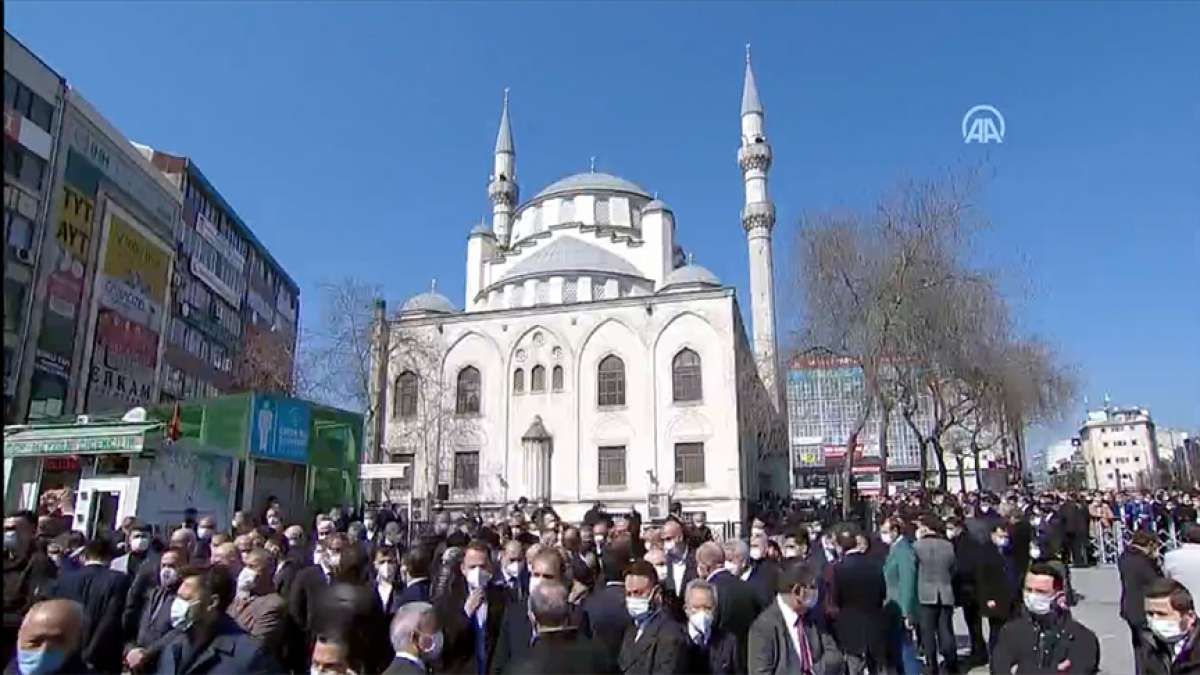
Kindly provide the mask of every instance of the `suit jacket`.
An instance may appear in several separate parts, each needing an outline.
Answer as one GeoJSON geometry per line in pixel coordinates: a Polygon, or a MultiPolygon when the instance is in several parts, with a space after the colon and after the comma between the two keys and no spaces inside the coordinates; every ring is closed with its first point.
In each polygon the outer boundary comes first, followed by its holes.
{"type": "Polygon", "coordinates": [[[831,604],[835,609],[834,628],[838,643],[844,652],[861,655],[866,654],[883,655],[886,640],[883,608],[887,594],[881,563],[863,553],[849,553],[833,567],[834,582],[831,591],[831,604]]]}
{"type": "Polygon", "coordinates": [[[286,607],[289,624],[286,641],[287,667],[296,672],[307,672],[316,622],[316,610],[320,596],[331,584],[322,567],[311,565],[298,571],[290,586],[286,607]]]}
{"type": "Polygon", "coordinates": [[[282,655],[287,619],[285,602],[276,592],[265,595],[242,597],[235,597],[227,611],[241,628],[260,641],[269,654],[278,661],[282,655]]]}
{"type": "MultiPolygon", "coordinates": [[[[440,597],[435,605],[444,636],[444,643],[440,673],[461,673],[465,675],[475,675],[480,670],[477,665],[476,638],[479,628],[474,617],[469,617],[463,612],[468,594],[465,580],[457,575],[451,582],[447,592],[440,597]]],[[[498,639],[506,604],[506,593],[502,586],[490,584],[485,589],[487,608],[486,619],[482,628],[484,641],[484,659],[483,670],[487,670],[498,639]]]]}
{"type": "Polygon", "coordinates": [[[625,631],[618,658],[619,671],[623,674],[654,675],[659,674],[670,675],[683,672],[686,663],[688,638],[682,626],[673,620],[660,608],[644,626],[639,638],[636,625],[630,625],[625,631]]]}
{"type": "Polygon", "coordinates": [[[751,563],[751,570],[749,575],[745,580],[755,592],[761,606],[765,607],[773,602],[777,592],[776,585],[779,569],[777,564],[770,560],[762,559],[751,563]]]}
{"type": "Polygon", "coordinates": [[[575,629],[540,635],[524,655],[514,660],[501,672],[505,675],[542,675],[549,672],[558,675],[614,675],[618,672],[613,661],[601,643],[589,640],[575,629]]]}
{"type": "Polygon", "coordinates": [[[410,585],[406,586],[400,594],[396,602],[397,608],[411,602],[430,602],[430,585],[431,583],[429,579],[422,579],[410,585]]]}
{"type": "Polygon", "coordinates": [[[139,647],[148,649],[160,641],[171,630],[170,619],[170,608],[175,596],[174,590],[160,587],[154,589],[145,604],[137,626],[135,644],[139,647]]]}
{"type": "Polygon", "coordinates": [[[144,564],[139,567],[137,573],[130,575],[131,581],[125,603],[122,622],[126,639],[136,638],[144,612],[145,605],[159,588],[159,566],[156,560],[153,564],[144,564]]]}
{"type": "Polygon", "coordinates": [[[419,666],[411,661],[397,656],[393,660],[387,669],[383,673],[383,675],[427,675],[429,671],[427,667],[419,666]]]}
{"type": "Polygon", "coordinates": [[[883,572],[886,590],[885,606],[893,616],[909,618],[915,622],[919,604],[917,597],[917,560],[911,544],[908,539],[903,537],[892,545],[883,566],[883,572]]]}
{"type": "Polygon", "coordinates": [[[690,633],[688,634],[687,657],[683,672],[693,675],[732,675],[746,672],[745,658],[739,647],[738,640],[733,634],[713,628],[707,644],[701,645],[691,639],[690,633]]]}
{"type": "Polygon", "coordinates": [[[1038,625],[1026,615],[1005,624],[993,649],[989,665],[991,673],[1007,675],[1014,672],[1018,675],[1055,672],[1059,664],[1069,660],[1069,669],[1061,672],[1082,675],[1094,675],[1099,669],[1100,648],[1097,638],[1093,632],[1066,615],[1062,618],[1061,635],[1048,654],[1041,654],[1038,625]]]}
{"type": "Polygon", "coordinates": [[[931,535],[918,540],[913,546],[918,562],[917,591],[920,605],[945,605],[952,606],[956,603],[953,591],[953,577],[956,566],[955,552],[952,544],[942,536],[931,535]]]}
{"type": "MultiPolygon", "coordinates": [[[[112,560],[109,566],[111,570],[134,576],[144,565],[153,563],[156,563],[158,556],[149,550],[139,554],[131,553],[126,553],[112,560]]],[[[158,567],[154,564],[153,567],[158,567]]]]}
{"type": "Polygon", "coordinates": [[[53,593],[54,597],[74,600],[83,605],[88,622],[87,632],[83,636],[84,644],[81,653],[83,660],[97,670],[105,672],[120,672],[124,639],[123,614],[130,581],[127,575],[114,571],[103,565],[86,565],[78,571],[58,579],[53,593]]]}
{"type": "Polygon", "coordinates": [[[668,559],[668,572],[666,580],[660,580],[665,590],[666,590],[681,598],[684,590],[689,582],[697,577],[695,554],[694,550],[688,549],[679,562],[668,559]],[[680,562],[683,567],[682,583],[677,586],[675,582],[675,570],[680,562]]]}
{"type": "Polygon", "coordinates": [[[1007,619],[1015,608],[1016,602],[1020,595],[1020,578],[1017,574],[1015,561],[1011,553],[999,551],[994,545],[979,547],[975,567],[975,591],[980,613],[990,618],[1007,619]],[[995,604],[989,608],[989,603],[995,604]]]}
{"type": "Polygon", "coordinates": [[[289,598],[291,585],[300,570],[307,566],[306,562],[289,553],[283,560],[283,565],[274,573],[274,582],[276,591],[283,598],[289,598]]]}
{"type": "MultiPolygon", "coordinates": [[[[489,672],[497,674],[504,672],[511,664],[524,660],[529,654],[533,641],[534,629],[527,610],[528,599],[510,597],[502,619],[495,650],[492,656],[489,672]]],[[[570,621],[572,634],[584,639],[590,638],[590,628],[584,609],[579,606],[572,606],[570,621]]]]}
{"type": "Polygon", "coordinates": [[[1135,626],[1146,626],[1144,603],[1145,592],[1150,583],[1162,576],[1158,563],[1139,550],[1128,546],[1117,561],[1122,587],[1120,616],[1135,626]]]}
{"type": "Polygon", "coordinates": [[[221,616],[218,621],[213,638],[190,662],[184,669],[180,667],[191,647],[188,643],[190,639],[187,633],[178,634],[163,650],[158,663],[157,675],[192,675],[237,673],[241,675],[266,675],[281,672],[281,668],[268,654],[259,642],[244,631],[229,616],[221,616]]]}
{"type": "Polygon", "coordinates": [[[624,585],[620,582],[612,582],[612,585],[600,585],[589,594],[583,602],[583,607],[596,640],[602,644],[615,666],[626,629],[632,625],[625,603],[624,585]]]}
{"type": "MultiPolygon", "coordinates": [[[[800,659],[790,635],[792,628],[786,625],[783,614],[777,602],[773,602],[758,618],[751,628],[748,644],[749,654],[749,675],[796,675],[801,673],[800,659]]],[[[806,619],[804,625],[813,663],[813,675],[842,675],[847,671],[843,656],[832,635],[819,625],[819,621],[806,619]]]]}
{"type": "Polygon", "coordinates": [[[736,641],[738,661],[737,666],[741,672],[746,668],[747,641],[750,627],[765,606],[760,601],[759,596],[750,585],[722,569],[711,577],[711,583],[717,588],[717,605],[714,620],[714,628],[732,635],[736,641]]]}

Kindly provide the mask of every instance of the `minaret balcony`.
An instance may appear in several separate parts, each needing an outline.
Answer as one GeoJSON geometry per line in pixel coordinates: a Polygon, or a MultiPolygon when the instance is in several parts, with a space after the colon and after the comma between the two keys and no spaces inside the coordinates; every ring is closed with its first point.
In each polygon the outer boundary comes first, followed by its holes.
{"type": "Polygon", "coordinates": [[[772,229],[775,223],[775,205],[771,202],[754,202],[746,205],[742,210],[741,219],[744,229],[748,232],[757,228],[761,228],[772,229]]]}
{"type": "Polygon", "coordinates": [[[772,161],[772,152],[769,144],[765,142],[759,142],[741,146],[738,150],[738,163],[743,172],[755,169],[765,171],[770,168],[772,161]]]}
{"type": "Polygon", "coordinates": [[[505,204],[513,207],[517,202],[519,193],[519,189],[516,183],[510,180],[503,178],[498,179],[494,179],[489,183],[488,190],[489,199],[495,204],[505,204]]]}

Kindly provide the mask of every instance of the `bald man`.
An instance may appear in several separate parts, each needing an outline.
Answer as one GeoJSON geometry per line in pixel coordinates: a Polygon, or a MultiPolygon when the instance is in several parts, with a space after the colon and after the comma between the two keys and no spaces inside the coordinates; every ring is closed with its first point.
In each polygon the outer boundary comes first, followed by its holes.
{"type": "Polygon", "coordinates": [[[27,612],[17,634],[17,672],[33,672],[51,674],[95,673],[81,659],[81,649],[84,615],[83,608],[79,603],[64,599],[55,599],[37,603],[27,612]]]}
{"type": "Polygon", "coordinates": [[[747,641],[750,627],[764,607],[755,591],[749,584],[730,573],[725,566],[725,554],[722,546],[714,542],[706,542],[697,549],[696,556],[697,576],[716,589],[716,610],[713,625],[721,631],[733,635],[738,645],[739,672],[745,672],[747,665],[747,641]]]}

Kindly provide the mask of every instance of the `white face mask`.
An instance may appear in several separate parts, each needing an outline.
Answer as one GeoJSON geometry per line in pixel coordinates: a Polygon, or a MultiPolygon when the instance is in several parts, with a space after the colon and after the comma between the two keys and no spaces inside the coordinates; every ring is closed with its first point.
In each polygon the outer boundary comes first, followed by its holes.
{"type": "Polygon", "coordinates": [[[656,565],[654,567],[660,581],[665,580],[668,574],[668,567],[665,565],[656,565]]]}
{"type": "Polygon", "coordinates": [[[688,622],[698,632],[706,635],[709,633],[713,620],[713,614],[707,611],[697,611],[692,613],[688,617],[688,622]]]}
{"type": "Polygon", "coordinates": [[[179,628],[189,625],[192,619],[190,611],[194,603],[189,602],[177,596],[173,601],[170,610],[170,624],[172,628],[179,628]]]}
{"type": "Polygon", "coordinates": [[[17,549],[19,540],[17,531],[6,531],[4,534],[3,545],[5,551],[14,551],[17,549]]]}
{"type": "Polygon", "coordinates": [[[626,597],[626,603],[627,611],[631,618],[638,619],[650,611],[650,599],[642,597],[626,597]]]}
{"type": "Polygon", "coordinates": [[[213,533],[213,529],[209,527],[199,527],[197,530],[197,536],[201,541],[206,541],[212,538],[213,533]]]}
{"type": "Polygon", "coordinates": [[[761,547],[755,546],[750,548],[749,552],[751,560],[759,560],[763,558],[763,552],[761,547]]]}
{"type": "Polygon", "coordinates": [[[327,566],[331,569],[336,569],[340,564],[341,558],[341,554],[336,552],[331,552],[326,555],[327,566]]]}
{"type": "Polygon", "coordinates": [[[538,588],[544,579],[541,577],[531,577],[529,580],[529,594],[532,595],[537,588],[538,588]]]}
{"type": "Polygon", "coordinates": [[[237,579],[237,592],[243,594],[249,594],[251,590],[255,587],[257,580],[257,572],[248,568],[243,568],[239,573],[237,579]]]}
{"type": "Polygon", "coordinates": [[[340,671],[332,669],[327,669],[315,664],[310,668],[310,675],[357,675],[356,671],[350,668],[340,671]]]}
{"type": "Polygon", "coordinates": [[[895,542],[896,538],[894,534],[890,532],[882,532],[880,536],[882,542],[889,546],[895,542]]]}
{"type": "Polygon", "coordinates": [[[166,587],[173,585],[178,578],[178,573],[176,569],[169,567],[160,568],[160,574],[159,578],[161,586],[166,587]]]}
{"type": "Polygon", "coordinates": [[[1167,618],[1151,618],[1149,622],[1151,630],[1158,638],[1168,643],[1173,643],[1183,638],[1186,633],[1180,622],[1167,618]]]}
{"type": "Polygon", "coordinates": [[[481,588],[487,584],[491,577],[489,572],[482,568],[478,567],[469,570],[466,575],[466,580],[469,588],[473,590],[481,588]]]}
{"type": "Polygon", "coordinates": [[[382,563],[376,566],[377,578],[382,581],[392,581],[396,572],[396,565],[393,563],[382,563]]]}
{"type": "Polygon", "coordinates": [[[504,569],[507,577],[514,578],[519,576],[521,567],[519,561],[511,561],[506,564],[504,569]]]}
{"type": "Polygon", "coordinates": [[[1053,608],[1054,596],[1048,596],[1043,594],[1026,592],[1023,597],[1025,607],[1030,613],[1038,615],[1044,615],[1049,613],[1053,608]]]}
{"type": "Polygon", "coordinates": [[[139,553],[145,552],[149,547],[150,542],[148,537],[142,536],[137,536],[130,539],[130,547],[131,551],[139,553]]]}
{"type": "Polygon", "coordinates": [[[731,561],[727,561],[724,564],[724,569],[732,575],[737,576],[740,574],[740,570],[739,566],[735,563],[731,561]]]}

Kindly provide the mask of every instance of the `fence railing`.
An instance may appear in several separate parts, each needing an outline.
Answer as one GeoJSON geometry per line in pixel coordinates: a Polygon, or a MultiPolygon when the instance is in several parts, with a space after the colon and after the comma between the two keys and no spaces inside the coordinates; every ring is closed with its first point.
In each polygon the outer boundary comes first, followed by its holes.
{"type": "Polygon", "coordinates": [[[1176,524],[1170,520],[1165,528],[1129,528],[1119,521],[1107,523],[1096,521],[1091,524],[1090,539],[1092,552],[1097,565],[1115,565],[1138,529],[1153,532],[1160,542],[1158,554],[1160,560],[1165,553],[1179,547],[1181,544],[1176,524]]]}

